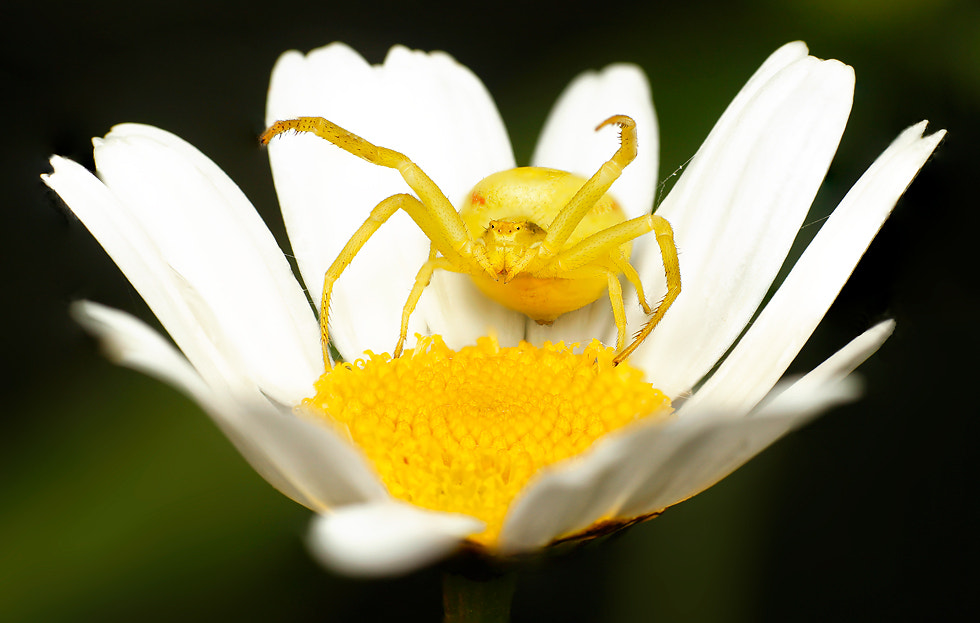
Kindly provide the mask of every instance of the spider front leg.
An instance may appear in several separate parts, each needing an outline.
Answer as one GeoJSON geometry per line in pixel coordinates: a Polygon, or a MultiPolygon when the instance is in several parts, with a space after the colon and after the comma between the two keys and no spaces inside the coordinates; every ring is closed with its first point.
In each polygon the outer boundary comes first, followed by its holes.
{"type": "MultiPolygon", "coordinates": [[[[593,267],[600,267],[610,260],[614,266],[623,260],[615,256],[618,247],[651,231],[655,232],[664,265],[667,287],[667,292],[651,318],[626,348],[621,347],[625,342],[626,327],[621,289],[617,280],[614,285],[610,279],[609,293],[617,328],[617,349],[621,349],[614,359],[615,364],[622,363],[649,335],[660,321],[681,291],[681,284],[678,260],[671,227],[667,219],[654,215],[647,215],[627,221],[598,232],[554,256],[537,274],[557,278],[572,276],[593,267]]],[[[626,271],[628,279],[635,285],[640,283],[634,270],[626,271]]],[[[642,305],[646,308],[641,285],[637,290],[642,305]]]]}
{"type": "Polygon", "coordinates": [[[399,209],[404,209],[411,214],[422,207],[418,200],[408,194],[399,194],[385,199],[374,208],[365,221],[348,241],[324,275],[319,321],[321,338],[321,346],[325,369],[331,370],[329,351],[329,335],[328,326],[330,301],[334,284],[370,237],[399,209]]]}
{"type": "Polygon", "coordinates": [[[409,211],[413,219],[436,246],[442,255],[456,264],[467,264],[474,261],[487,271],[493,271],[480,246],[474,243],[457,211],[439,188],[418,166],[402,153],[383,147],[377,146],[322,117],[301,117],[294,119],[277,121],[260,136],[260,141],[265,145],[275,136],[290,131],[311,133],[375,165],[398,170],[402,177],[419,198],[421,210],[409,211]]]}
{"type": "Polygon", "coordinates": [[[548,227],[544,246],[553,249],[560,249],[568,239],[581,221],[620,176],[624,168],[634,160],[637,154],[637,137],[635,120],[624,115],[614,115],[595,127],[597,131],[609,125],[618,125],[621,129],[620,137],[621,143],[620,147],[608,161],[603,164],[562,209],[548,227]]]}
{"type": "Polygon", "coordinates": [[[620,147],[578,191],[558,213],[546,229],[547,234],[535,253],[528,253],[511,270],[505,281],[509,281],[522,271],[535,272],[542,266],[546,265],[558,253],[579,224],[620,176],[624,168],[634,160],[637,154],[637,137],[635,120],[624,115],[613,115],[595,127],[597,131],[609,125],[618,125],[621,129],[620,138],[621,142],[620,147]]]}
{"type": "MultiPolygon", "coordinates": [[[[394,195],[378,204],[354,234],[325,273],[320,312],[321,344],[325,368],[330,369],[328,320],[330,299],[333,285],[373,233],[399,209],[404,209],[432,243],[432,248],[443,256],[436,261],[432,257],[422,269],[431,271],[440,266],[463,272],[492,271],[484,249],[470,237],[458,213],[436,184],[413,162],[406,156],[393,150],[377,146],[323,118],[317,117],[303,117],[291,120],[277,121],[260,136],[261,143],[266,144],[274,137],[288,131],[309,132],[373,164],[398,170],[406,182],[418,195],[419,199],[406,194],[394,195]]],[[[423,274],[421,270],[416,282],[417,296],[414,291],[402,314],[411,313],[425,285],[418,285],[423,274]]],[[[403,319],[399,345],[403,344],[408,322],[403,319]]]]}

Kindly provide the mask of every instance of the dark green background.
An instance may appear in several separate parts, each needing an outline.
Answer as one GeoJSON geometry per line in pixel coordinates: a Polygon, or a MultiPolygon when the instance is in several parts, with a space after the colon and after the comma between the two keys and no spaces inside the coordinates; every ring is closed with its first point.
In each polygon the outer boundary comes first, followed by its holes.
{"type": "MultiPolygon", "coordinates": [[[[976,359],[978,194],[976,146],[980,143],[980,6],[970,0],[679,2],[432,4],[386,2],[364,5],[281,1],[273,3],[214,2],[4,2],[0,53],[4,121],[2,163],[2,429],[0,433],[0,621],[257,620],[439,620],[439,573],[433,569],[395,580],[366,582],[340,578],[315,566],[301,544],[311,513],[280,495],[253,473],[197,407],[164,385],[108,364],[66,314],[68,302],[87,297],[151,318],[142,302],[97,244],[38,179],[52,152],[92,165],[89,139],[126,120],[160,125],[195,144],[239,183],[285,246],[265,153],[257,148],[269,72],[280,51],[344,40],[377,63],[392,43],[449,51],[479,74],[496,98],[521,162],[526,162],[546,113],[560,90],[580,71],[618,61],[638,62],[651,78],[662,134],[662,179],[688,160],[741,85],[772,50],[790,40],[805,39],[815,55],[850,62],[857,70],[855,106],[841,149],[808,222],[826,215],[873,159],[905,127],[925,117],[950,134],[898,207],[793,370],[805,371],[880,318],[896,317],[898,332],[862,370],[869,387],[863,402],[836,410],[775,446],[717,487],[616,539],[536,565],[521,575],[514,604],[514,621],[782,621],[954,619],[976,611],[978,541],[976,359]]],[[[804,242],[819,228],[816,223],[800,232],[804,242]]]]}

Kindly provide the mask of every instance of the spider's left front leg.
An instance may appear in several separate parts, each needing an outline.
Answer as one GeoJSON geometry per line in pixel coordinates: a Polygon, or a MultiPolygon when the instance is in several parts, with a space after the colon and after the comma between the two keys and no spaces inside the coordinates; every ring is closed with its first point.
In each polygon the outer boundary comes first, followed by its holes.
{"type": "Polygon", "coordinates": [[[330,369],[328,318],[330,298],[334,284],[362,247],[378,228],[399,209],[404,210],[432,242],[429,259],[417,275],[415,286],[404,309],[400,337],[395,355],[399,354],[407,333],[407,321],[434,269],[442,267],[459,272],[478,273],[482,271],[494,272],[485,254],[485,247],[475,242],[469,235],[461,218],[444,194],[422,169],[402,153],[372,143],[322,117],[301,117],[294,119],[276,121],[259,138],[265,145],[274,137],[289,131],[306,132],[311,133],[372,164],[397,170],[419,198],[406,194],[393,195],[377,205],[343,248],[324,276],[320,318],[321,339],[325,368],[330,369]],[[442,257],[435,256],[437,250],[442,257]]]}
{"type": "Polygon", "coordinates": [[[397,170],[409,187],[417,194],[418,198],[414,203],[402,205],[427,237],[436,245],[443,256],[458,265],[475,265],[479,268],[492,273],[492,268],[478,245],[475,245],[456,209],[441,190],[422,169],[404,154],[388,148],[376,145],[322,117],[301,117],[293,119],[276,121],[261,135],[260,140],[265,145],[275,136],[291,131],[311,133],[372,164],[397,170]]]}
{"type": "MultiPolygon", "coordinates": [[[[619,224],[593,234],[573,246],[558,253],[535,274],[542,276],[559,278],[571,277],[591,269],[613,274],[609,278],[609,293],[618,332],[617,347],[620,351],[613,361],[618,364],[625,360],[653,330],[680,293],[681,284],[677,253],[670,224],[666,219],[655,215],[646,215],[619,224]],[[667,285],[667,292],[651,318],[628,346],[624,349],[626,331],[625,314],[621,289],[616,272],[605,266],[610,263],[615,267],[624,260],[617,256],[618,247],[651,231],[655,232],[663,261],[667,285]]],[[[635,285],[639,283],[639,277],[631,267],[626,273],[628,279],[635,285]]],[[[641,285],[636,289],[642,305],[644,299],[641,285]]]]}

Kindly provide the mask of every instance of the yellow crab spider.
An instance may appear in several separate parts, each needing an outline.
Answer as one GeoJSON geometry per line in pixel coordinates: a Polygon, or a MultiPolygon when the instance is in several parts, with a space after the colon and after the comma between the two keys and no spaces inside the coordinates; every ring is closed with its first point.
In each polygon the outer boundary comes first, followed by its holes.
{"type": "Polygon", "coordinates": [[[458,212],[435,183],[404,154],[373,144],[321,117],[306,117],[276,122],[261,135],[262,144],[287,131],[309,132],[373,164],[398,170],[417,197],[399,193],[380,202],[343,248],[324,276],[320,315],[321,341],[325,366],[330,369],[328,323],[329,303],[333,285],[369,238],[399,209],[404,209],[431,241],[428,259],[420,269],[402,313],[400,333],[393,355],[399,357],[404,347],[410,317],[436,268],[466,274],[486,296],[545,325],[562,315],[594,302],[607,290],[617,328],[617,364],[625,360],[654,329],[682,289],[671,225],[664,218],[651,214],[628,220],[619,205],[605,193],[637,154],[635,123],[629,116],[614,115],[600,124],[596,130],[615,123],[621,128],[621,146],[588,181],[568,172],[539,167],[521,167],[490,175],[475,186],[458,212]],[[630,263],[631,240],[650,232],[655,232],[665,269],[667,292],[654,313],[647,304],[639,276],[630,263]],[[626,347],[626,319],[620,273],[634,286],[641,306],[651,317],[626,347]]]}

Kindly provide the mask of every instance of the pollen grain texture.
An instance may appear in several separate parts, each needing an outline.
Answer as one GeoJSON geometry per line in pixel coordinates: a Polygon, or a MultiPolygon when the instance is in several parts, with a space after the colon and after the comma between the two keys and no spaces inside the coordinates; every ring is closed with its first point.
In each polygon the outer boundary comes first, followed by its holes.
{"type": "Polygon", "coordinates": [[[671,411],[669,398],[644,381],[642,372],[625,364],[613,366],[614,350],[594,341],[578,355],[562,344],[537,347],[524,343],[516,347],[499,347],[494,338],[481,338],[476,345],[453,352],[439,336],[420,338],[419,345],[399,358],[369,353],[365,359],[337,366],[316,382],[316,396],[304,401],[362,449],[393,496],[423,508],[472,515],[487,523],[485,531],[471,538],[491,547],[497,539],[510,503],[539,469],[584,452],[596,439],[642,418],[667,417],[671,411]]]}

